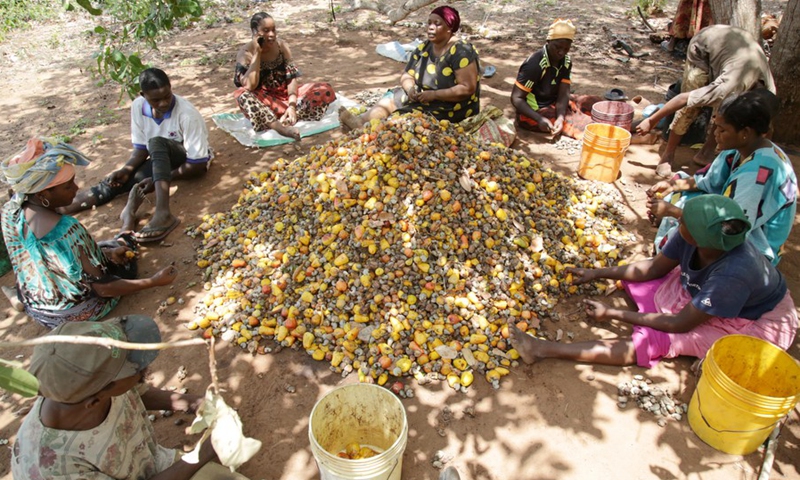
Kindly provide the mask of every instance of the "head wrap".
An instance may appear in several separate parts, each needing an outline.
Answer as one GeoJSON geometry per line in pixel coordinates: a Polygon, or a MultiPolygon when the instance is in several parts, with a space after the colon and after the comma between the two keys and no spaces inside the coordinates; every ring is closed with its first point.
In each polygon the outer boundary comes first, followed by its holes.
{"type": "MultiPolygon", "coordinates": [[[[35,346],[29,371],[37,378],[41,395],[53,401],[69,404],[78,403],[96,394],[113,381],[117,381],[132,376],[146,368],[158,355],[158,350],[127,350],[116,347],[108,347],[96,345],[61,343],[48,343],[35,346]]],[[[99,322],[66,322],[55,328],[48,336],[82,336],[107,338],[134,343],[161,343],[161,336],[157,325],[152,318],[142,315],[130,315],[110,319],[99,322]]]]}
{"type": "Polygon", "coordinates": [[[457,10],[449,6],[440,6],[433,10],[430,14],[435,14],[443,18],[443,19],[453,33],[454,33],[459,29],[460,25],[460,16],[457,10]]]}
{"type": "Polygon", "coordinates": [[[697,247],[728,251],[740,245],[745,241],[747,233],[750,229],[751,225],[747,217],[737,202],[729,197],[713,194],[704,194],[687,201],[684,206],[682,216],[682,221],[695,241],[697,247]],[[739,220],[746,224],[746,228],[736,234],[727,234],[723,232],[722,223],[731,220],[739,220]]]}
{"type": "Polygon", "coordinates": [[[75,174],[75,167],[71,164],[65,163],[61,169],[51,181],[45,186],[44,190],[63,184],[74,178],[75,174]]]}
{"type": "Polygon", "coordinates": [[[11,200],[19,205],[24,201],[25,195],[39,192],[68,181],[74,176],[74,169],[72,165],[84,166],[89,164],[89,160],[80,152],[65,143],[57,143],[53,140],[33,137],[27,142],[26,147],[23,151],[4,160],[0,164],[0,171],[15,193],[11,200]],[[66,165],[70,166],[64,169],[66,165]]]}
{"type": "Polygon", "coordinates": [[[577,29],[569,19],[557,19],[549,28],[547,38],[548,41],[562,39],[574,40],[577,29]]]}

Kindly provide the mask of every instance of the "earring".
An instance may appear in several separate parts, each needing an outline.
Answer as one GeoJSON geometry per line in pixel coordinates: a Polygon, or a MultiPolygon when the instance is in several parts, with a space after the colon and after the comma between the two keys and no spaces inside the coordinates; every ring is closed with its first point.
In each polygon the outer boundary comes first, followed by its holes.
{"type": "Polygon", "coordinates": [[[41,201],[42,206],[49,209],[50,203],[46,198],[42,198],[41,201]]]}

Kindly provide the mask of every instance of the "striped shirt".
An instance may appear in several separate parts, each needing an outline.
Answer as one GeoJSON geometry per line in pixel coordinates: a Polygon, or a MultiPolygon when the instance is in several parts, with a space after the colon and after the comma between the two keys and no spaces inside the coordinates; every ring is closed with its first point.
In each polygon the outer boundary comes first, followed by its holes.
{"type": "Polygon", "coordinates": [[[527,93],[526,99],[529,106],[535,111],[554,104],[557,100],[559,88],[562,83],[570,83],[571,69],[571,60],[568,54],[558,65],[551,65],[545,46],[540,50],[530,55],[520,67],[515,84],[519,88],[527,93]]]}

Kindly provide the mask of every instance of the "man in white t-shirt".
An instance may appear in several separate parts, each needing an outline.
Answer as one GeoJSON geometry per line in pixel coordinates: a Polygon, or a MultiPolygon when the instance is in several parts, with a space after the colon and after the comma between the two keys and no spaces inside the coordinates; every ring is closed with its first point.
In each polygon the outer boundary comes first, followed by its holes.
{"type": "Polygon", "coordinates": [[[89,190],[81,192],[70,206],[64,209],[64,213],[72,213],[106,203],[116,196],[136,188],[146,193],[154,190],[156,194],[155,212],[149,222],[136,236],[139,242],[150,242],[163,240],[181,221],[171,213],[169,203],[169,187],[172,180],[195,178],[203,175],[207,171],[211,158],[211,150],[208,143],[208,132],[202,116],[188,100],[172,93],[170,81],[165,72],[156,68],[149,68],[140,74],[141,95],[133,101],[131,108],[131,133],[133,148],[129,160],[119,169],[114,171],[103,181],[89,190]]]}

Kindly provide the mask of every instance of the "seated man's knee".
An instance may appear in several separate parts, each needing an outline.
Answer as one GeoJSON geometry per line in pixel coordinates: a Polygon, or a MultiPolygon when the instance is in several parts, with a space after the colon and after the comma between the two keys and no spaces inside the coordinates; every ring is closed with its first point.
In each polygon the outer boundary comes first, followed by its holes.
{"type": "Polygon", "coordinates": [[[170,143],[174,141],[169,139],[165,137],[156,136],[158,137],[153,137],[148,140],[148,151],[152,153],[155,150],[159,150],[168,149],[170,143]]]}
{"type": "Polygon", "coordinates": [[[208,162],[198,163],[191,163],[187,162],[184,166],[185,172],[186,177],[200,177],[206,174],[208,170],[208,162]]]}

